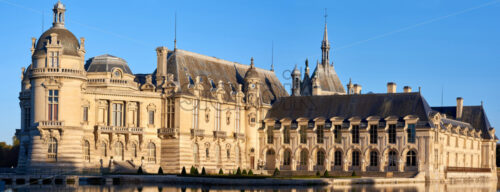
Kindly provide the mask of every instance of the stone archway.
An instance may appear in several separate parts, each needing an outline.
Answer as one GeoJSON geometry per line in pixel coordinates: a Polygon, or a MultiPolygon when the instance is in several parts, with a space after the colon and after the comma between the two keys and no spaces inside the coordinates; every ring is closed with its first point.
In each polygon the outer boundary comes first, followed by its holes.
{"type": "Polygon", "coordinates": [[[275,156],[276,156],[274,149],[269,149],[268,151],[267,149],[266,156],[266,169],[269,170],[274,170],[276,168],[275,165],[276,160],[275,156]]]}

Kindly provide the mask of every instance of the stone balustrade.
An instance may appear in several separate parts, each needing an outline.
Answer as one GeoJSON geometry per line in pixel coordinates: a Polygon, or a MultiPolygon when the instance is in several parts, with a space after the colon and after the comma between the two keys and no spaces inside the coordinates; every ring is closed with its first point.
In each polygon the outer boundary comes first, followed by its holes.
{"type": "Polygon", "coordinates": [[[198,129],[191,129],[191,134],[193,137],[198,136],[203,137],[204,135],[204,130],[198,129]]]}
{"type": "Polygon", "coordinates": [[[64,126],[64,122],[62,121],[39,121],[38,124],[37,128],[48,129],[57,129],[55,128],[59,129],[63,127],[64,126]]]}
{"type": "Polygon", "coordinates": [[[159,129],[158,130],[158,136],[162,138],[176,138],[177,134],[178,136],[179,130],[178,128],[161,128],[159,129]]]}
{"type": "Polygon", "coordinates": [[[225,131],[213,131],[213,134],[214,138],[220,138],[224,139],[228,136],[227,135],[225,131]]]}
{"type": "Polygon", "coordinates": [[[137,127],[122,127],[108,126],[104,126],[98,125],[100,126],[96,126],[96,131],[97,131],[101,133],[120,133],[127,134],[129,133],[134,134],[142,134],[143,132],[143,128],[137,127]]]}

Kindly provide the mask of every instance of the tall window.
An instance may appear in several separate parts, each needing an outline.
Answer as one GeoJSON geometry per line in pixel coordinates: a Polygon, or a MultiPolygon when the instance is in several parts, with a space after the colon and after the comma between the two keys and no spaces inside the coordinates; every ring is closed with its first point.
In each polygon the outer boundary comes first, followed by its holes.
{"type": "Polygon", "coordinates": [[[31,112],[30,108],[26,107],[25,109],[24,107],[24,126],[25,130],[28,130],[30,128],[31,122],[31,112]]]}
{"type": "Polygon", "coordinates": [[[216,131],[220,131],[221,129],[221,122],[220,124],[221,118],[221,112],[220,103],[216,103],[215,116],[215,127],[216,131]]]}
{"type": "Polygon", "coordinates": [[[370,128],[370,143],[373,144],[377,144],[377,139],[378,135],[377,130],[377,125],[371,125],[370,128]]]}
{"type": "MultiPolygon", "coordinates": [[[[175,124],[175,99],[173,98],[167,98],[167,124],[168,128],[174,128],[175,124]]],[[[198,111],[196,114],[196,118],[198,118],[198,111]]]]}
{"type": "Polygon", "coordinates": [[[360,164],[360,152],[358,151],[353,151],[352,154],[352,166],[359,166],[360,164]]]}
{"type": "Polygon", "coordinates": [[[390,151],[389,154],[389,161],[388,165],[392,167],[396,166],[397,164],[397,153],[394,151],[390,151]]]}
{"type": "Polygon", "coordinates": [[[226,155],[228,160],[230,159],[230,151],[229,147],[226,151],[226,155]]]}
{"type": "Polygon", "coordinates": [[[59,91],[57,90],[49,90],[48,103],[48,120],[51,121],[58,121],[58,95],[59,91]]]}
{"type": "Polygon", "coordinates": [[[284,126],[283,133],[284,142],[285,144],[289,144],[290,142],[290,126],[284,126]]]}
{"type": "Polygon", "coordinates": [[[112,106],[112,126],[122,126],[122,119],[123,105],[118,103],[113,103],[112,106]]]}
{"type": "Polygon", "coordinates": [[[286,165],[290,165],[291,159],[291,154],[290,150],[285,150],[283,162],[283,165],[288,166],[286,165]]]}
{"type": "Polygon", "coordinates": [[[321,150],[320,149],[317,153],[317,164],[318,166],[322,166],[324,165],[325,157],[325,152],[321,150]]]}
{"type": "Polygon", "coordinates": [[[300,128],[300,143],[305,144],[307,143],[307,126],[305,125],[301,125],[300,128]]]}
{"type": "Polygon", "coordinates": [[[316,131],[317,139],[317,143],[323,143],[324,139],[324,125],[318,125],[316,131]]]}
{"type": "Polygon", "coordinates": [[[59,65],[59,52],[55,51],[53,52],[51,52],[50,59],[51,63],[50,61],[50,67],[58,67],[59,65]]]}
{"type": "Polygon", "coordinates": [[[102,156],[105,157],[107,156],[107,144],[104,142],[101,143],[101,148],[102,156]]]}
{"type": "Polygon", "coordinates": [[[269,144],[273,144],[274,136],[273,130],[273,126],[268,126],[267,131],[267,143],[269,144]]]}
{"type": "Polygon", "coordinates": [[[115,153],[114,153],[117,158],[117,159],[122,160],[124,159],[124,147],[122,143],[123,142],[116,142],[114,147],[115,153]]]}
{"type": "Polygon", "coordinates": [[[147,150],[148,154],[147,152],[147,158],[148,162],[156,162],[156,145],[154,143],[150,142],[148,145],[147,150]]]}
{"type": "Polygon", "coordinates": [[[239,148],[238,144],[235,148],[236,161],[238,165],[241,163],[240,146],[239,148]]]}
{"type": "Polygon", "coordinates": [[[334,156],[334,165],[337,166],[341,166],[342,164],[342,152],[340,151],[335,151],[334,156]]]}
{"type": "Polygon", "coordinates": [[[359,143],[359,125],[352,125],[351,136],[352,134],[352,143],[359,143]]]}
{"type": "Polygon", "coordinates": [[[216,160],[217,164],[220,164],[221,162],[221,157],[220,159],[221,153],[219,144],[218,146],[217,144],[215,148],[216,160]]]}
{"type": "Polygon", "coordinates": [[[335,125],[334,128],[334,137],[335,143],[341,143],[341,125],[335,125]]]}
{"type": "MultiPolygon", "coordinates": [[[[408,152],[406,158],[406,166],[415,166],[417,165],[416,158],[416,152],[412,150],[408,152]]],[[[471,159],[472,161],[472,158],[471,159]]]]}
{"type": "Polygon", "coordinates": [[[134,142],[134,144],[132,144],[132,157],[137,157],[137,146],[134,142]]]}
{"type": "Polygon", "coordinates": [[[192,128],[194,129],[198,129],[198,125],[199,111],[199,100],[193,100],[193,118],[192,125],[193,123],[192,128]]]}
{"type": "Polygon", "coordinates": [[[151,109],[148,113],[149,119],[149,124],[152,125],[154,124],[154,115],[156,113],[152,110],[151,109]]]}
{"type": "Polygon", "coordinates": [[[83,150],[84,156],[84,160],[90,162],[90,144],[87,140],[86,142],[85,140],[83,150]]]}
{"type": "Polygon", "coordinates": [[[388,134],[388,140],[389,140],[388,142],[392,144],[395,144],[396,142],[396,126],[395,124],[391,124],[389,125],[388,134]]]}
{"type": "Polygon", "coordinates": [[[235,111],[235,129],[236,133],[240,133],[240,109],[237,105],[235,111]]]}
{"type": "Polygon", "coordinates": [[[47,155],[48,159],[58,160],[57,159],[58,143],[57,141],[54,137],[50,137],[50,138],[48,142],[48,157],[47,155]]]}
{"type": "Polygon", "coordinates": [[[198,144],[194,144],[193,149],[193,155],[195,164],[198,164],[199,162],[199,149],[198,144]]]}
{"type": "Polygon", "coordinates": [[[407,135],[408,143],[415,143],[416,137],[416,135],[415,124],[409,124],[407,130],[407,135]]]}
{"type": "Polygon", "coordinates": [[[375,151],[371,151],[370,154],[370,166],[376,167],[377,165],[378,167],[378,153],[375,151]]]}
{"type": "Polygon", "coordinates": [[[90,108],[86,107],[83,107],[83,121],[86,122],[88,121],[88,109],[90,108]]]}
{"type": "Polygon", "coordinates": [[[300,165],[303,166],[307,165],[308,163],[308,151],[306,149],[302,149],[300,155],[300,165]]]}
{"type": "Polygon", "coordinates": [[[206,156],[206,159],[209,159],[209,149],[208,146],[205,150],[206,155],[205,153],[206,156]]]}

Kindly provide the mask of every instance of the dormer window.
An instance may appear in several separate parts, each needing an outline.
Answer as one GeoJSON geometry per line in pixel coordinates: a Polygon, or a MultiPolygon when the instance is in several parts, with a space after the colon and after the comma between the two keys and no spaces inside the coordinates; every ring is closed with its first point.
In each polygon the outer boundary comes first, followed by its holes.
{"type": "Polygon", "coordinates": [[[50,67],[51,67],[55,68],[59,66],[59,52],[55,51],[53,52],[51,52],[50,57],[50,67]]]}
{"type": "Polygon", "coordinates": [[[122,72],[120,70],[116,69],[113,71],[113,78],[121,78],[122,76],[122,72]]]}

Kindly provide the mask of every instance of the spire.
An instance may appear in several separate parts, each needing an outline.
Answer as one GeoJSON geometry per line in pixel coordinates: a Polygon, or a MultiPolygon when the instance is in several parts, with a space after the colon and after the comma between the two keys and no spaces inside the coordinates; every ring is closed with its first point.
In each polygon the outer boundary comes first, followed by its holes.
{"type": "Polygon", "coordinates": [[[274,44],[272,40],[272,58],[271,67],[271,71],[274,71],[274,44]]]}
{"type": "Polygon", "coordinates": [[[174,15],[175,19],[174,24],[175,22],[174,27],[174,50],[176,50],[176,44],[177,40],[176,39],[177,29],[176,25],[177,27],[177,16],[176,15],[177,15],[175,11],[175,16],[174,15]]]}
{"type": "Polygon", "coordinates": [[[64,24],[65,18],[64,14],[66,9],[65,8],[64,4],[63,4],[59,1],[54,5],[53,12],[54,12],[53,19],[53,27],[64,28],[64,24]]]}
{"type": "Polygon", "coordinates": [[[306,59],[305,62],[305,76],[309,77],[309,73],[310,71],[308,63],[308,59],[306,59]]]}
{"type": "Polygon", "coordinates": [[[254,68],[254,59],[255,58],[251,57],[251,63],[250,67],[251,69],[254,68]]]}
{"type": "Polygon", "coordinates": [[[326,7],[325,9],[325,13],[324,18],[325,16],[325,21],[324,34],[322,43],[321,47],[322,53],[322,57],[321,64],[325,66],[328,65],[329,65],[329,53],[330,45],[328,40],[327,23],[327,16],[328,16],[326,12],[326,7]]]}

